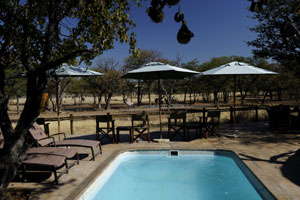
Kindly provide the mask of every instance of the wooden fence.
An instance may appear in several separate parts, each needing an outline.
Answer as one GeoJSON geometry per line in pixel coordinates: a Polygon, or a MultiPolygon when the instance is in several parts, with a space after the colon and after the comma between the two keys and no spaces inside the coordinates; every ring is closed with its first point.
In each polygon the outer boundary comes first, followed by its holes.
{"type": "MultiPolygon", "coordinates": [[[[204,114],[210,110],[217,110],[223,112],[230,112],[230,118],[229,123],[233,123],[233,107],[231,106],[230,108],[224,109],[216,109],[204,107],[200,108],[177,108],[163,109],[163,115],[166,115],[172,112],[177,111],[184,111],[190,113],[202,113],[203,117],[204,116],[206,115],[204,114]]],[[[74,135],[74,122],[76,121],[91,120],[95,120],[97,115],[79,116],[75,116],[72,114],[68,115],[70,116],[64,117],[60,117],[61,122],[62,121],[70,121],[70,133],[74,135]]],[[[243,111],[255,111],[254,121],[259,121],[259,110],[266,110],[266,107],[253,106],[251,107],[235,108],[236,112],[243,111]]],[[[129,111],[123,113],[111,114],[115,117],[130,117],[132,114],[137,113],[137,111],[129,111]]],[[[57,117],[52,117],[50,118],[44,118],[45,123],[46,122],[57,121],[57,117]]],[[[154,111],[147,112],[148,115],[158,115],[158,110],[154,111]]],[[[17,122],[16,118],[15,120],[12,120],[12,122],[17,122]]],[[[138,113],[139,112],[143,112],[139,110],[138,113]]],[[[104,112],[103,114],[100,115],[104,115],[104,112]]]]}

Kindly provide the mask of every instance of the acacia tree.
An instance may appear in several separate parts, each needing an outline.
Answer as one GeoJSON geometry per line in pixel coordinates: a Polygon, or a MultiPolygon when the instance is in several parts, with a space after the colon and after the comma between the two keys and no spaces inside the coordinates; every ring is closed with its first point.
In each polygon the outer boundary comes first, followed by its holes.
{"type": "Polygon", "coordinates": [[[119,64],[114,58],[106,58],[102,59],[99,59],[97,63],[97,67],[95,69],[105,74],[105,76],[101,77],[95,77],[94,80],[97,85],[92,86],[91,84],[92,90],[96,86],[96,90],[97,90],[102,93],[98,96],[104,94],[105,106],[105,110],[110,109],[110,103],[112,96],[120,91],[122,87],[122,82],[124,81],[120,80],[120,78],[123,74],[124,73],[120,70],[116,69],[119,64]]]}
{"type": "MultiPolygon", "coordinates": [[[[31,0],[19,1],[21,0],[9,0],[5,1],[0,1],[0,115],[0,127],[2,131],[4,139],[4,145],[0,152],[0,195],[15,175],[18,167],[22,162],[28,149],[32,145],[33,140],[28,133],[28,129],[40,114],[40,106],[42,94],[45,90],[47,84],[46,71],[57,68],[62,64],[76,58],[87,63],[96,56],[109,49],[113,48],[114,41],[126,42],[130,44],[131,51],[135,53],[135,44],[136,42],[134,33],[130,33],[130,28],[136,24],[131,20],[129,15],[130,7],[129,0],[91,0],[87,1],[79,0],[68,1],[56,0],[35,1],[31,0]],[[8,99],[4,89],[6,77],[5,70],[15,66],[11,64],[16,60],[19,61],[27,76],[26,102],[22,113],[15,128],[13,128],[8,113],[8,99]]],[[[174,6],[181,0],[167,0],[159,1],[151,0],[151,10],[147,13],[152,19],[162,13],[165,5],[174,6]]],[[[188,43],[192,36],[186,25],[186,22],[181,19],[183,24],[178,33],[178,41],[182,43],[188,43]]]]}
{"type": "Polygon", "coordinates": [[[1,1],[0,20],[0,118],[1,122],[0,126],[4,137],[4,146],[0,151],[0,193],[2,193],[16,173],[17,168],[23,160],[29,147],[31,146],[33,140],[28,134],[28,129],[39,114],[41,98],[47,84],[46,71],[55,68],[68,61],[80,56],[81,61],[88,61],[97,55],[108,49],[112,48],[113,43],[116,39],[122,42],[129,42],[133,50],[135,42],[134,33],[129,37],[129,29],[135,25],[129,18],[129,2],[119,0],[103,1],[68,1],[50,0],[38,2],[36,1],[23,1],[22,3],[17,0],[1,1]],[[6,77],[5,76],[5,69],[15,67],[11,64],[14,59],[20,60],[22,68],[27,72],[27,89],[26,102],[22,113],[15,128],[13,128],[8,114],[8,100],[4,89],[6,77]]]}

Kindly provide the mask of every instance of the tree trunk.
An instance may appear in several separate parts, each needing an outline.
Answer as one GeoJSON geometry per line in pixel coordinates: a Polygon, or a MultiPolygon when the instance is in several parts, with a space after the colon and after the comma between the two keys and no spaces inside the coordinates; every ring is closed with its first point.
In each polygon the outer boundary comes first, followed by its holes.
{"type": "Polygon", "coordinates": [[[107,94],[109,95],[105,95],[105,104],[106,102],[105,106],[105,110],[111,109],[110,108],[110,102],[112,95],[112,93],[107,94]]]}
{"type": "Polygon", "coordinates": [[[152,82],[148,81],[147,83],[148,87],[148,95],[149,109],[151,106],[151,88],[152,82]]]}
{"type": "Polygon", "coordinates": [[[97,104],[98,109],[101,109],[102,95],[102,93],[98,94],[98,106],[97,104]]]}
{"type": "Polygon", "coordinates": [[[266,97],[268,93],[268,91],[267,89],[264,93],[263,98],[261,104],[261,106],[264,104],[266,97]]]}
{"type": "Polygon", "coordinates": [[[52,111],[55,112],[56,110],[56,106],[55,102],[52,97],[52,95],[50,95],[50,101],[52,105],[52,111]]]}
{"type": "Polygon", "coordinates": [[[94,100],[93,104],[96,105],[96,99],[97,99],[96,95],[93,95],[93,100],[94,100]]]}
{"type": "Polygon", "coordinates": [[[271,89],[269,92],[270,100],[273,100],[273,93],[271,89]]]}
{"type": "Polygon", "coordinates": [[[278,101],[282,101],[282,93],[281,89],[277,89],[277,97],[278,101]]]}
{"type": "Polygon", "coordinates": [[[229,101],[229,95],[228,91],[225,91],[223,94],[223,100],[226,105],[229,101]]]}
{"type": "Polygon", "coordinates": [[[215,107],[219,108],[219,104],[218,93],[217,91],[214,91],[213,96],[214,94],[214,101],[215,107]]]}
{"type": "Polygon", "coordinates": [[[184,95],[184,104],[186,104],[186,100],[187,92],[187,86],[185,86],[184,95]]]}
{"type": "Polygon", "coordinates": [[[0,87],[0,112],[1,122],[0,127],[2,131],[4,138],[4,147],[0,151],[0,196],[7,187],[9,183],[13,179],[16,174],[18,168],[24,159],[26,155],[27,150],[33,144],[33,140],[28,134],[28,129],[31,125],[36,119],[40,113],[40,105],[42,98],[42,93],[43,93],[47,83],[46,73],[40,74],[39,77],[33,73],[27,73],[27,96],[23,111],[16,126],[14,130],[13,129],[7,111],[7,102],[5,101],[5,97],[3,97],[4,91],[0,87]]]}

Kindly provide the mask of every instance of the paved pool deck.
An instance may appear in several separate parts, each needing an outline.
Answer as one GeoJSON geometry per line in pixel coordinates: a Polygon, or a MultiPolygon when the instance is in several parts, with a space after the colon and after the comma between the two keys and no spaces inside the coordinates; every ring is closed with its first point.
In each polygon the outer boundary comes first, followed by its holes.
{"type": "MultiPolygon", "coordinates": [[[[261,181],[273,194],[278,199],[300,199],[300,152],[296,154],[296,152],[300,147],[300,133],[278,134],[268,132],[268,124],[263,122],[252,122],[250,123],[238,124],[236,133],[240,136],[237,138],[229,138],[224,135],[232,133],[231,125],[222,125],[222,137],[211,137],[207,139],[201,139],[191,136],[188,142],[179,140],[166,143],[160,143],[140,141],[132,144],[128,144],[128,135],[121,135],[121,142],[118,144],[102,144],[103,154],[97,156],[95,161],[90,161],[90,155],[87,156],[88,151],[84,151],[81,147],[78,151],[86,154],[81,154],[80,164],[72,167],[69,172],[61,177],[58,185],[50,184],[53,179],[53,175],[47,179],[39,183],[35,182],[12,182],[8,188],[32,190],[30,199],[62,200],[62,199],[71,200],[76,199],[85,189],[110,163],[114,158],[122,152],[129,150],[154,149],[156,150],[161,149],[222,149],[234,151],[261,181]]],[[[153,132],[151,138],[160,137],[158,132],[153,132]]],[[[85,137],[95,138],[94,134],[85,137]]],[[[164,139],[167,135],[164,131],[164,139]]]]}

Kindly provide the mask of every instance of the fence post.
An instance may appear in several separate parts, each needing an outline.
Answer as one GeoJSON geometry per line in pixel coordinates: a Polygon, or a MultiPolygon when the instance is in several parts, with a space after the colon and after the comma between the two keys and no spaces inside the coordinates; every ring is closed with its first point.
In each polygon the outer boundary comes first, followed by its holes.
{"type": "Polygon", "coordinates": [[[73,120],[73,114],[70,114],[70,130],[72,136],[74,133],[73,120]]]}
{"type": "Polygon", "coordinates": [[[258,107],[259,106],[255,105],[255,120],[257,123],[258,119],[258,107]]]}
{"type": "Polygon", "coordinates": [[[230,123],[233,124],[233,108],[234,107],[230,106],[230,123]]]}

